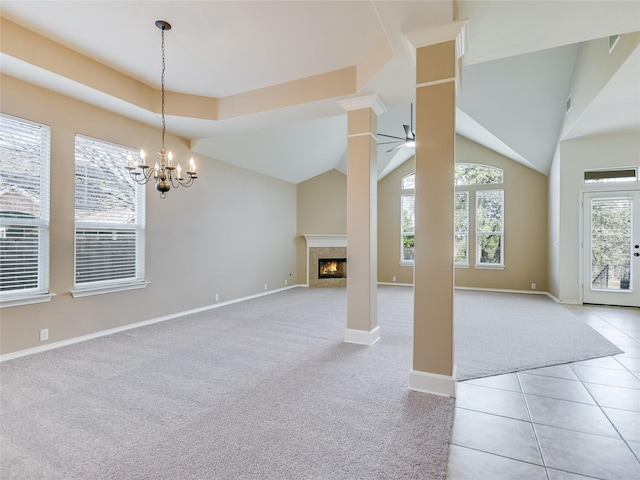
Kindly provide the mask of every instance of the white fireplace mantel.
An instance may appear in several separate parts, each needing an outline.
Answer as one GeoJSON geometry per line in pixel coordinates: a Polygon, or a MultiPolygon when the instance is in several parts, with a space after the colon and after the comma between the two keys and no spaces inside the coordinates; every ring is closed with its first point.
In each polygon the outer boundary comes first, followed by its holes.
{"type": "Polygon", "coordinates": [[[307,244],[307,249],[313,247],[347,247],[347,235],[329,234],[303,234],[306,240],[307,244]]]}

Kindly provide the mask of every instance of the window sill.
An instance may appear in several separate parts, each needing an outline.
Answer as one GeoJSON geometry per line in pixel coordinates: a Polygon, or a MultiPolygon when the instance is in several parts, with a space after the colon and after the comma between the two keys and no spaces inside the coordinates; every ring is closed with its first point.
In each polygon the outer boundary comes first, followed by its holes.
{"type": "Polygon", "coordinates": [[[31,294],[29,295],[17,295],[12,297],[8,296],[5,298],[0,298],[0,308],[4,308],[11,307],[33,304],[49,302],[56,294],[31,294]]]}
{"type": "Polygon", "coordinates": [[[401,266],[408,266],[413,267],[414,265],[414,261],[400,261],[399,264],[401,266]]]}
{"type": "Polygon", "coordinates": [[[123,291],[146,288],[149,283],[148,281],[137,282],[124,284],[95,286],[75,289],[70,292],[73,298],[78,298],[88,296],[112,293],[123,291]]]}
{"type": "Polygon", "coordinates": [[[477,269],[501,270],[505,269],[505,266],[503,265],[480,264],[476,264],[475,267],[477,269]]]}
{"type": "Polygon", "coordinates": [[[454,264],[454,267],[457,268],[467,269],[471,267],[467,264],[454,264]]]}

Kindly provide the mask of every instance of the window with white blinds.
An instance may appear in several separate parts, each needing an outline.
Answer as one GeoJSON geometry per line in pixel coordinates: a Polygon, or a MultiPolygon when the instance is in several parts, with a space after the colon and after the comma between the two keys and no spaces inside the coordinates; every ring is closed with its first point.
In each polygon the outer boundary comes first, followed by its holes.
{"type": "Polygon", "coordinates": [[[49,214],[50,127],[4,114],[0,114],[0,297],[3,301],[13,298],[39,295],[48,293],[49,214]]]}
{"type": "Polygon", "coordinates": [[[76,134],[75,145],[75,289],[94,289],[144,281],[145,196],[143,187],[131,180],[126,169],[127,157],[137,155],[135,150],[76,134]]]}

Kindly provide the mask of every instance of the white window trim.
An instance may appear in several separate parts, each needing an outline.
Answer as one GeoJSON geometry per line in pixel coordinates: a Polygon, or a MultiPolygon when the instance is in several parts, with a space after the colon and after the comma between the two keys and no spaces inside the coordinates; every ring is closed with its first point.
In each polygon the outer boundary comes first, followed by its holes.
{"type": "Polygon", "coordinates": [[[47,294],[27,294],[5,295],[0,300],[0,308],[5,308],[26,305],[49,302],[56,294],[45,293],[47,294]]]}
{"type": "Polygon", "coordinates": [[[76,288],[70,291],[73,298],[79,298],[89,296],[105,294],[118,292],[146,288],[150,282],[145,280],[132,282],[119,284],[99,285],[94,284],[84,288],[76,288]]]}

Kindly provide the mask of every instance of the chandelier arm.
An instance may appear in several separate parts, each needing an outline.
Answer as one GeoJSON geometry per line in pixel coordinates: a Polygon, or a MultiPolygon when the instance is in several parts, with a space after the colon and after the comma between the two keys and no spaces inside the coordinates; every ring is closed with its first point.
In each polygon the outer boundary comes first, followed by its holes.
{"type": "Polygon", "coordinates": [[[185,181],[183,180],[179,180],[180,185],[184,187],[188,187],[192,185],[193,184],[196,177],[192,176],[189,176],[189,179],[185,181]]]}
{"type": "Polygon", "coordinates": [[[129,172],[130,177],[138,184],[143,185],[147,184],[154,176],[155,169],[147,168],[136,174],[134,169],[130,169],[129,172]]]}

